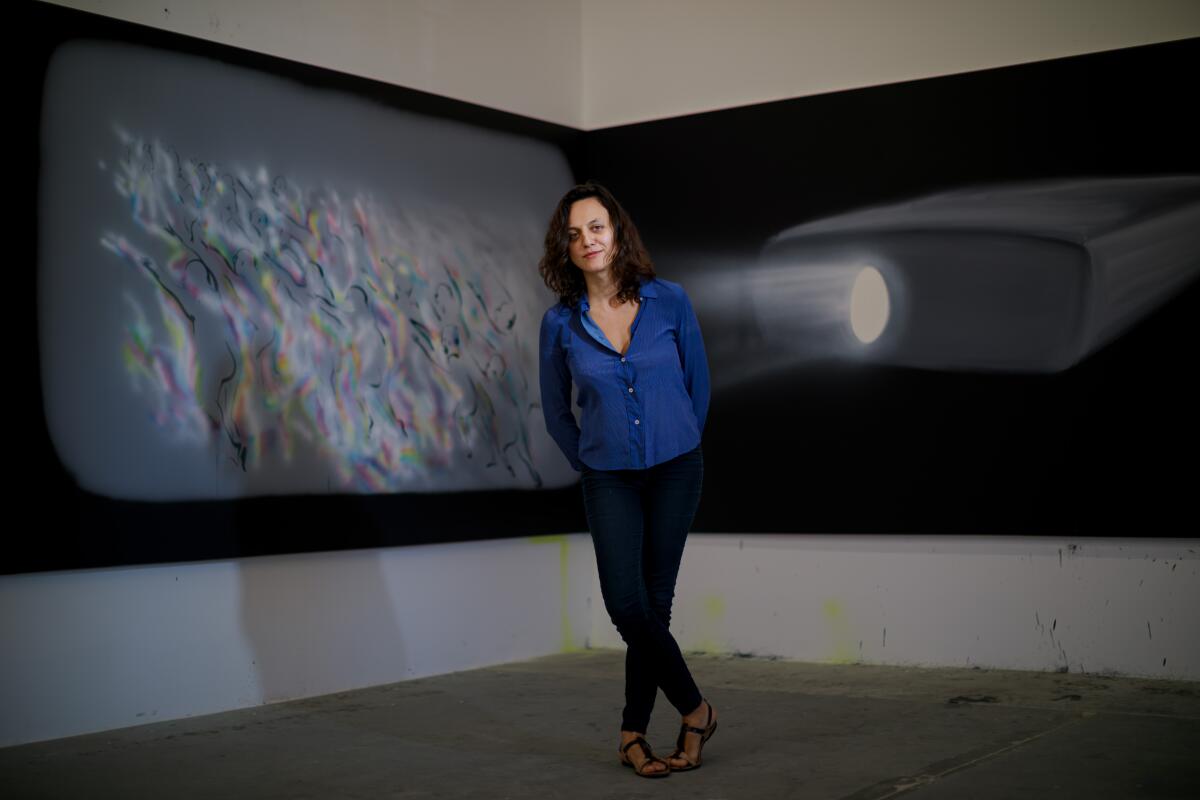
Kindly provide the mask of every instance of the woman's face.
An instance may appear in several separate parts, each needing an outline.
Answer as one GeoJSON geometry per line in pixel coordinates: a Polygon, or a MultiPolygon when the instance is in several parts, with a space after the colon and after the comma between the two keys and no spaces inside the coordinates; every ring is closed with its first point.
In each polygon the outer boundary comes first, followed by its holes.
{"type": "Polygon", "coordinates": [[[583,272],[596,274],[605,272],[611,263],[613,254],[614,239],[608,211],[596,197],[588,197],[574,202],[569,209],[568,220],[568,247],[571,260],[583,272]]]}

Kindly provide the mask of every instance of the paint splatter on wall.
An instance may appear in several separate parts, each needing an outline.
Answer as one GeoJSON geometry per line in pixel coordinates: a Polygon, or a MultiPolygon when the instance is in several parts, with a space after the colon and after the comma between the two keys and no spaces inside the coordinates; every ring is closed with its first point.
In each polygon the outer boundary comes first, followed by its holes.
{"type": "MultiPolygon", "coordinates": [[[[336,190],[304,189],[262,167],[252,173],[184,158],[168,146],[119,132],[125,152],[112,169],[114,189],[128,202],[133,222],[156,242],[155,254],[138,248],[119,232],[105,233],[100,243],[156,289],[159,327],[133,299],[123,359],[157,423],[190,440],[211,439],[240,470],[255,469],[268,447],[290,459],[301,437],[329,456],[341,484],[372,492],[396,489],[418,474],[449,468],[458,449],[524,484],[542,484],[531,458],[527,420],[533,399],[527,374],[507,366],[518,361],[515,307],[491,252],[469,238],[479,229],[450,208],[398,214],[365,197],[343,198],[336,190]],[[202,341],[220,335],[222,348],[204,348],[202,341]]],[[[537,259],[514,242],[508,246],[531,262],[537,259]]]]}

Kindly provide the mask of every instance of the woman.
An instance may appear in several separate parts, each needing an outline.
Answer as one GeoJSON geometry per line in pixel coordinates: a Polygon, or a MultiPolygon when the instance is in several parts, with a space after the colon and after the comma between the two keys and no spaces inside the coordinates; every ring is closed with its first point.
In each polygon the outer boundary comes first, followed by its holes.
{"type": "Polygon", "coordinates": [[[604,605],[627,646],[625,700],[618,757],[639,775],[656,778],[701,766],[701,748],[716,729],[716,712],[701,695],[668,628],[675,584],[687,533],[699,501],[703,468],[700,441],[709,402],[709,375],[700,329],[688,297],[680,285],[657,278],[634,224],[610,193],[596,183],[573,187],[559,202],[551,219],[539,271],[560,301],[545,313],[540,330],[540,389],[547,429],[574,468],[581,472],[585,509],[595,549],[604,605]],[[659,686],[683,719],[675,751],[665,760],[654,755],[644,737],[659,686]],[[577,387],[581,421],[578,426],[570,408],[572,383],[577,387]]]}

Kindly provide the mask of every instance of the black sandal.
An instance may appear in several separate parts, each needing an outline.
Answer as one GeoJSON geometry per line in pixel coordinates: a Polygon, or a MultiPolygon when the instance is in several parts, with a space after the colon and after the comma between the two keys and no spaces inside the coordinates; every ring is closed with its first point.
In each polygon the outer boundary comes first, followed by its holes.
{"type": "Polygon", "coordinates": [[[652,778],[669,777],[671,769],[670,764],[663,759],[655,756],[647,741],[643,737],[639,736],[619,747],[619,755],[621,763],[632,768],[641,777],[652,778]],[[634,745],[640,745],[647,756],[640,766],[635,767],[627,752],[634,745]],[[645,767],[653,762],[662,763],[665,769],[652,772],[644,772],[645,767]]]}
{"type": "Polygon", "coordinates": [[[701,754],[704,745],[717,729],[717,721],[712,720],[713,707],[705,701],[708,706],[708,725],[704,728],[693,727],[683,723],[678,737],[675,750],[667,759],[681,758],[689,764],[682,767],[670,765],[670,769],[677,772],[692,770],[701,767],[701,754]],[[695,760],[685,751],[686,734],[690,732],[701,735],[700,745],[695,760]]]}

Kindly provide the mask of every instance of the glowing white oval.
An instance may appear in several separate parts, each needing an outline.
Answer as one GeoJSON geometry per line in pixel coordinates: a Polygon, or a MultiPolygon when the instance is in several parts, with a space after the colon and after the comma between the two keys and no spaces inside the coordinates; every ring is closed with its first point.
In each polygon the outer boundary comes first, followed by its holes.
{"type": "Polygon", "coordinates": [[[881,335],[887,324],[890,313],[890,301],[886,284],[881,274],[876,268],[868,266],[862,269],[857,275],[851,292],[850,309],[850,317],[851,327],[856,337],[864,344],[872,343],[881,335]]]}

